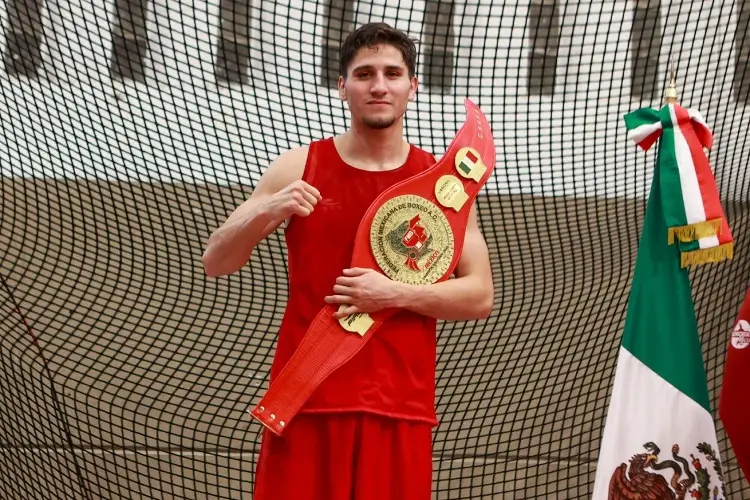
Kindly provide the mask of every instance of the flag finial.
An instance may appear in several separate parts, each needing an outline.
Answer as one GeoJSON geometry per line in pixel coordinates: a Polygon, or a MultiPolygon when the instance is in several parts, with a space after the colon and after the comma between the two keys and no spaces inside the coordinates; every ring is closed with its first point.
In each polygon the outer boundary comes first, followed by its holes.
{"type": "Polygon", "coordinates": [[[677,103],[677,93],[676,80],[674,59],[673,55],[670,59],[670,81],[665,93],[665,103],[677,103]]]}

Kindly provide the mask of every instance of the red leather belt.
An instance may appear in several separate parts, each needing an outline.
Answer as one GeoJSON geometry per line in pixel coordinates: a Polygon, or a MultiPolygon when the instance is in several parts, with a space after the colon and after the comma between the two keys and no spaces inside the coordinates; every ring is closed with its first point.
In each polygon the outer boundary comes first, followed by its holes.
{"type": "MultiPolygon", "coordinates": [[[[359,226],[356,236],[351,266],[374,269],[395,280],[411,283],[429,284],[449,278],[461,255],[469,212],[474,199],[493,171],[495,164],[495,148],[490,127],[482,111],[471,100],[465,99],[466,120],[442,158],[432,167],[393,186],[381,194],[370,206],[359,226]]],[[[332,317],[338,306],[328,305],[317,314],[296,351],[250,414],[274,433],[280,436],[316,389],[331,373],[351,359],[367,342],[384,322],[396,313],[398,309],[386,309],[371,314],[359,313],[337,320],[332,317]]]]}

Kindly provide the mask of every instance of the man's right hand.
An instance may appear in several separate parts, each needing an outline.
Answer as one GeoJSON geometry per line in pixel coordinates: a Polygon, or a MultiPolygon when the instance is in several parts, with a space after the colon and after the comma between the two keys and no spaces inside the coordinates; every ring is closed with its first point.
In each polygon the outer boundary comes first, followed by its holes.
{"type": "Polygon", "coordinates": [[[266,203],[266,210],[273,220],[282,221],[294,215],[305,217],[309,215],[313,212],[315,206],[322,198],[320,193],[316,188],[302,180],[296,180],[270,197],[266,203]]]}

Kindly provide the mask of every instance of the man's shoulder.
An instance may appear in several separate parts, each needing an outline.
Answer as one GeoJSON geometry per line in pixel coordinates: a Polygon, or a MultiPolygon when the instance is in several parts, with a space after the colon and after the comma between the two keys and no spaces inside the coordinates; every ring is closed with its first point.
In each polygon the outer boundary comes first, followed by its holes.
{"type": "Polygon", "coordinates": [[[272,163],[264,175],[279,189],[284,187],[294,181],[302,178],[309,152],[309,145],[302,145],[282,152],[272,163]]]}
{"type": "Polygon", "coordinates": [[[308,143],[286,150],[279,155],[273,163],[286,170],[292,170],[296,171],[301,175],[311,155],[316,156],[321,152],[320,146],[325,143],[332,141],[332,136],[311,141],[308,143]]]}
{"type": "Polygon", "coordinates": [[[310,148],[310,144],[306,144],[285,151],[279,155],[273,163],[284,167],[285,168],[295,168],[304,167],[308,157],[310,148]]]}

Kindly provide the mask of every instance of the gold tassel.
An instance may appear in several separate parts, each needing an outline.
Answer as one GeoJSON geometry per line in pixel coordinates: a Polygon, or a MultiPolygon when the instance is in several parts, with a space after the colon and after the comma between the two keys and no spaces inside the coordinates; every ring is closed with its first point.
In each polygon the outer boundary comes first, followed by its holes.
{"type": "Polygon", "coordinates": [[[699,222],[698,223],[677,227],[668,228],[668,244],[672,246],[676,234],[678,241],[687,242],[694,241],[703,237],[717,235],[720,233],[722,218],[712,220],[699,222]]]}
{"type": "Polygon", "coordinates": [[[733,250],[733,242],[731,242],[726,244],[710,248],[681,253],[681,267],[684,268],[688,266],[715,262],[719,262],[732,259],[734,255],[733,250]]]}

